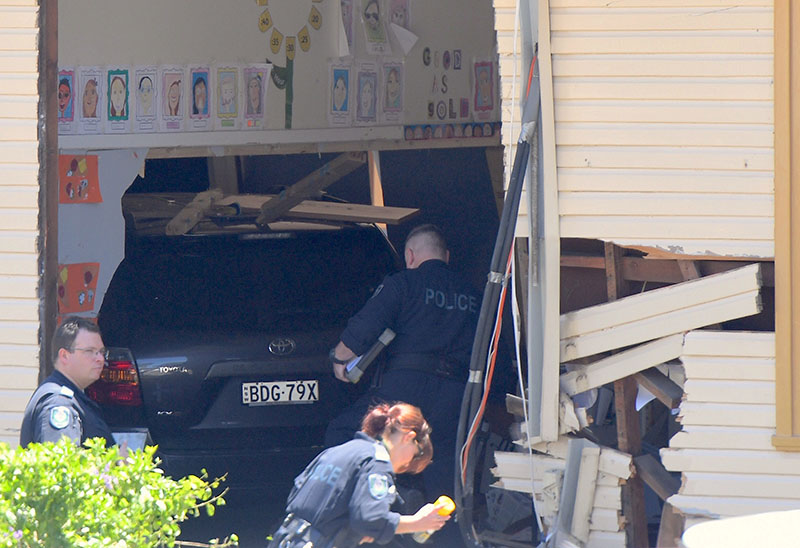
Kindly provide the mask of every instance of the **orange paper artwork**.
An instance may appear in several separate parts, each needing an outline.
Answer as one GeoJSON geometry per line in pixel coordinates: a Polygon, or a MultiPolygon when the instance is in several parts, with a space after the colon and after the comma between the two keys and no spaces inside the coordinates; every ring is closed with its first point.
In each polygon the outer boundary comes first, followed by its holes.
{"type": "Polygon", "coordinates": [[[102,203],[98,177],[98,157],[94,155],[59,155],[59,203],[102,203]]]}
{"type": "Polygon", "coordinates": [[[59,314],[70,314],[78,312],[92,311],[94,307],[97,278],[99,270],[99,263],[78,263],[74,264],[60,265],[57,283],[59,314]]]}

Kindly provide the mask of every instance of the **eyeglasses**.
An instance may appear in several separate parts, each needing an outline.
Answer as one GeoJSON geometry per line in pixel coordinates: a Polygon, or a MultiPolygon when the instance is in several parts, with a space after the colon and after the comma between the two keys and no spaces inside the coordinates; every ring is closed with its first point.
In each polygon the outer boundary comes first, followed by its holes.
{"type": "Polygon", "coordinates": [[[424,454],[424,450],[422,446],[416,438],[413,440],[417,448],[417,453],[416,457],[418,458],[423,456],[424,454]]]}
{"type": "Polygon", "coordinates": [[[73,351],[80,351],[89,356],[99,356],[106,360],[108,359],[108,350],[105,348],[95,349],[97,348],[74,348],[73,351]]]}
{"type": "Polygon", "coordinates": [[[379,15],[378,13],[370,12],[365,12],[363,16],[367,19],[371,18],[376,21],[380,20],[379,19],[379,15]]]}

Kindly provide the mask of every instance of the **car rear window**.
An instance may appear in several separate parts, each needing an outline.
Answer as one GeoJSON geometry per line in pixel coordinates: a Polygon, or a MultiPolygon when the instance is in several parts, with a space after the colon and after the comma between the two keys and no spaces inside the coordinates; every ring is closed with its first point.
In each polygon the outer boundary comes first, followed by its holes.
{"type": "Polygon", "coordinates": [[[129,240],[125,258],[115,274],[104,301],[100,316],[111,319],[114,324],[126,323],[131,328],[179,330],[231,328],[237,331],[266,330],[275,328],[309,330],[341,325],[366,301],[385,275],[397,267],[396,256],[378,230],[361,227],[323,232],[256,235],[161,238],[144,238],[129,240]],[[108,318],[112,314],[126,317],[108,318]]]}

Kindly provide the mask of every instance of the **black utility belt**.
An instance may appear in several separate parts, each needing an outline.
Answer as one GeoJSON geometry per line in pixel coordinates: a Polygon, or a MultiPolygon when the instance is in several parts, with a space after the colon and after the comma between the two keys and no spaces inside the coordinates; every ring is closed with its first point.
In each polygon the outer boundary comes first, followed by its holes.
{"type": "Polygon", "coordinates": [[[443,378],[460,381],[466,381],[468,377],[468,365],[446,358],[427,354],[404,354],[393,357],[389,361],[387,371],[404,370],[409,370],[418,371],[435,375],[443,378]]]}
{"type": "Polygon", "coordinates": [[[270,548],[292,548],[296,546],[301,546],[304,548],[327,548],[330,544],[330,539],[323,536],[309,522],[290,513],[284,519],[282,524],[273,536],[273,539],[269,545],[270,548]]]}

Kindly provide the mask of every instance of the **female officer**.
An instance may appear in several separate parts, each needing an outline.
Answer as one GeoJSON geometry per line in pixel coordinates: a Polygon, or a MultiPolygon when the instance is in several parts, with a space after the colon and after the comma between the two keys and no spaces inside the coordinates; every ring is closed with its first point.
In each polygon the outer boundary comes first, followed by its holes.
{"type": "Polygon", "coordinates": [[[401,515],[389,510],[397,495],[394,480],[394,473],[420,473],[431,461],[433,450],[429,436],[431,430],[418,407],[403,403],[391,404],[382,404],[371,408],[363,418],[361,428],[353,440],[326,450],[316,457],[294,481],[294,486],[288,498],[287,516],[269,546],[273,548],[352,548],[364,542],[388,543],[397,534],[440,529],[449,517],[437,514],[440,507],[428,503],[413,515],[401,515]]]}

